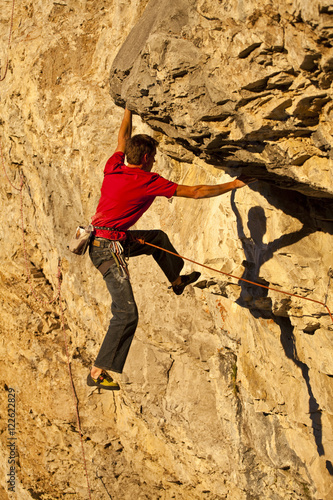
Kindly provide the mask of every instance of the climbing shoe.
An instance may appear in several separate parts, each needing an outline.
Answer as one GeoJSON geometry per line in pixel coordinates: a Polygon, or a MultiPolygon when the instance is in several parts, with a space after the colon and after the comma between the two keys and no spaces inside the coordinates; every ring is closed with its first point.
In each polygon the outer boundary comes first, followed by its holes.
{"type": "Polygon", "coordinates": [[[181,295],[183,292],[186,286],[198,280],[201,274],[200,272],[192,272],[191,274],[187,275],[182,275],[181,278],[181,284],[176,285],[172,285],[171,287],[176,295],[181,295]]]}
{"type": "Polygon", "coordinates": [[[92,378],[91,374],[90,372],[87,378],[87,385],[89,386],[96,387],[108,390],[120,390],[120,388],[117,382],[115,382],[112,378],[107,372],[103,370],[97,379],[92,378]]]}

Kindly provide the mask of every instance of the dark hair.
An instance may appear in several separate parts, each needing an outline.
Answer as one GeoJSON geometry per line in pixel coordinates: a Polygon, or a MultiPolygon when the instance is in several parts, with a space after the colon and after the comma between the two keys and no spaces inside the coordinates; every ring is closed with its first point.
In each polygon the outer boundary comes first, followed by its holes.
{"type": "Polygon", "coordinates": [[[146,153],[149,157],[156,149],[159,143],[155,139],[148,135],[144,134],[137,134],[131,138],[126,141],[126,145],[125,152],[128,164],[139,165],[141,164],[144,156],[146,153]]]}

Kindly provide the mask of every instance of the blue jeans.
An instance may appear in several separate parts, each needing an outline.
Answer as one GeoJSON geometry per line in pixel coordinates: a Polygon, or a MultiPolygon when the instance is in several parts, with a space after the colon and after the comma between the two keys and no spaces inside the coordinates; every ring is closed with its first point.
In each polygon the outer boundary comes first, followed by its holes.
{"type": "MultiPolygon", "coordinates": [[[[116,263],[112,256],[111,250],[107,247],[102,248],[91,245],[89,250],[90,258],[97,269],[104,261],[111,261],[109,267],[103,275],[105,282],[112,299],[111,307],[112,317],[102,345],[94,363],[96,367],[116,372],[122,373],[123,369],[135,332],[138,322],[138,311],[135,301],[129,277],[116,263]]],[[[175,281],[184,265],[183,260],[179,257],[137,242],[134,238],[142,238],[146,241],[171,251],[177,253],[166,234],[158,229],[149,231],[132,231],[128,232],[133,238],[129,236],[123,243],[125,257],[133,257],[145,254],[152,255],[170,282],[175,281]]]]}

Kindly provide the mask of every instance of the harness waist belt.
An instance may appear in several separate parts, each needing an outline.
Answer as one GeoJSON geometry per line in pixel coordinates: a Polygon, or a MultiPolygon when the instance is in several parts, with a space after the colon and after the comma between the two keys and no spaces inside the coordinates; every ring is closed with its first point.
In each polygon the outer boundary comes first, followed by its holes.
{"type": "Polygon", "coordinates": [[[113,232],[115,231],[119,232],[123,232],[125,231],[121,229],[111,228],[113,227],[98,226],[94,226],[95,229],[111,231],[113,232]]]}

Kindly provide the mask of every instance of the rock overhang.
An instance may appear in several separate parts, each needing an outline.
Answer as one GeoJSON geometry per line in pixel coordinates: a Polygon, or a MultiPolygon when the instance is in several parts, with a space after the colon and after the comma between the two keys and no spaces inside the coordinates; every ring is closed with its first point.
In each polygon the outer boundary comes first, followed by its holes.
{"type": "Polygon", "coordinates": [[[110,73],[110,92],[116,103],[123,106],[127,103],[152,129],[167,136],[180,146],[171,152],[172,158],[182,161],[196,156],[236,176],[241,172],[286,189],[297,191],[308,197],[322,198],[330,204],[333,199],[332,118],[333,112],[331,84],[333,80],[332,50],[333,22],[332,12],[324,2],[316,2],[316,10],[307,2],[298,10],[288,2],[280,2],[278,6],[273,6],[268,2],[248,2],[244,12],[234,11],[227,2],[182,0],[178,2],[150,0],[140,20],[130,33],[115,59],[110,73]]]}

